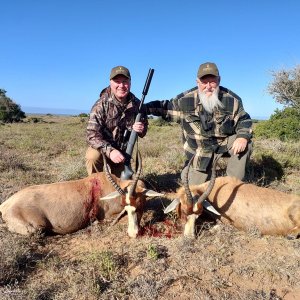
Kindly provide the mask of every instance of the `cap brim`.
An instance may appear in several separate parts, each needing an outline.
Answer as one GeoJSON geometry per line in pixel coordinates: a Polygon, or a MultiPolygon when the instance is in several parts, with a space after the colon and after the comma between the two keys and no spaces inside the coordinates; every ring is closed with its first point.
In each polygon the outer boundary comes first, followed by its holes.
{"type": "Polygon", "coordinates": [[[127,75],[122,73],[117,73],[119,74],[114,74],[114,75],[110,77],[110,80],[114,78],[119,75],[121,75],[129,79],[131,79],[130,76],[127,75]]]}
{"type": "Polygon", "coordinates": [[[210,75],[218,77],[220,75],[215,73],[216,72],[211,72],[207,71],[209,72],[204,72],[198,77],[201,78],[205,76],[210,75]]]}

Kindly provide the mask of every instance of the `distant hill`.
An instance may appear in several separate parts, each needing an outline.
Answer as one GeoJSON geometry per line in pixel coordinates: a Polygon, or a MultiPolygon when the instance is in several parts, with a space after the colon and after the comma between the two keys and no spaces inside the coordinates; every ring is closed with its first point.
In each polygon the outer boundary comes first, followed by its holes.
{"type": "Polygon", "coordinates": [[[84,109],[82,110],[74,109],[70,109],[52,108],[32,107],[27,107],[26,106],[22,107],[22,109],[25,113],[30,114],[47,114],[66,115],[77,115],[81,113],[89,113],[89,111],[84,109]]]}

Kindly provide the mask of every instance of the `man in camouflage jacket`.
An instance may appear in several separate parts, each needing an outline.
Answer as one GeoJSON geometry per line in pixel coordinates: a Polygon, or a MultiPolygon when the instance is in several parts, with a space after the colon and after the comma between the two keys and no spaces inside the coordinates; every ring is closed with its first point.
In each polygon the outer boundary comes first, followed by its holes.
{"type": "Polygon", "coordinates": [[[111,69],[110,80],[110,86],[101,91],[99,100],[97,100],[91,110],[90,116],[87,127],[87,141],[89,146],[86,153],[86,165],[88,174],[103,170],[103,159],[101,153],[102,150],[108,159],[108,163],[112,173],[119,177],[124,168],[124,155],[131,130],[137,131],[139,137],[145,136],[148,124],[147,117],[144,108],[142,111],[142,117],[140,122],[135,122],[135,118],[139,111],[140,100],[135,97],[135,95],[130,92],[131,78],[129,70],[122,66],[118,66],[111,69]]]}
{"type": "Polygon", "coordinates": [[[249,114],[244,111],[242,100],[238,96],[228,89],[220,86],[220,77],[218,67],[213,63],[208,62],[200,65],[197,75],[197,87],[189,90],[181,94],[170,100],[160,101],[153,101],[146,104],[147,114],[151,114],[157,116],[161,116],[166,120],[173,121],[181,123],[184,147],[185,153],[188,159],[186,165],[181,174],[182,179],[186,173],[188,161],[193,158],[193,161],[189,171],[189,184],[199,184],[205,182],[210,175],[213,158],[215,154],[221,153],[225,156],[229,156],[227,167],[227,175],[236,177],[243,180],[245,173],[245,169],[246,163],[250,156],[252,149],[252,122],[249,114]]]}

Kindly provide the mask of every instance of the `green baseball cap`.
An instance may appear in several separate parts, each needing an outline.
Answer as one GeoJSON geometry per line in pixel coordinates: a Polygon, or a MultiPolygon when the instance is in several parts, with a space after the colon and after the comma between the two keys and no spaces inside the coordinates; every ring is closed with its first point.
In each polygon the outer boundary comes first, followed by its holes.
{"type": "Polygon", "coordinates": [[[129,71],[126,67],[122,66],[117,66],[113,68],[112,69],[110,75],[110,80],[112,79],[118,75],[122,75],[130,79],[131,79],[131,76],[129,71]]]}
{"type": "Polygon", "coordinates": [[[200,78],[207,75],[219,76],[219,71],[215,63],[207,62],[200,65],[198,70],[197,77],[200,78]]]}

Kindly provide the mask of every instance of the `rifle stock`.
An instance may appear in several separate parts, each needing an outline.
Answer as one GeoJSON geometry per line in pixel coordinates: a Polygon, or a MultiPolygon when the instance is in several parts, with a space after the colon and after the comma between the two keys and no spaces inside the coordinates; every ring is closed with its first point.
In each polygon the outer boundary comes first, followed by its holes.
{"type": "MultiPolygon", "coordinates": [[[[130,162],[131,162],[132,155],[136,140],[137,140],[138,134],[133,130],[132,129],[129,139],[125,153],[124,171],[122,171],[121,175],[121,179],[124,180],[131,179],[134,172],[132,170],[130,162]]],[[[147,95],[151,82],[154,71],[155,70],[150,68],[148,74],[144,87],[140,104],[139,108],[139,112],[136,117],[135,122],[139,122],[141,119],[141,112],[142,106],[144,102],[145,96],[147,95]]]]}

